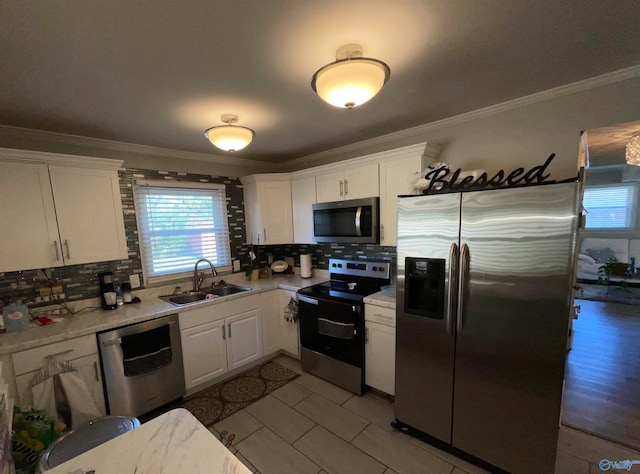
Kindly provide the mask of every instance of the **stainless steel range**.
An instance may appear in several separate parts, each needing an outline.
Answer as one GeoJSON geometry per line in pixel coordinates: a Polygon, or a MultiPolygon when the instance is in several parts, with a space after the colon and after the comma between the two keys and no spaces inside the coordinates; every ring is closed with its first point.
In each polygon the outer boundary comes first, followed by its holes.
{"type": "Polygon", "coordinates": [[[364,297],[379,291],[381,285],[390,284],[390,262],[329,259],[330,281],[300,289],[298,293],[301,346],[301,368],[357,394],[362,394],[365,388],[365,342],[364,297]]]}

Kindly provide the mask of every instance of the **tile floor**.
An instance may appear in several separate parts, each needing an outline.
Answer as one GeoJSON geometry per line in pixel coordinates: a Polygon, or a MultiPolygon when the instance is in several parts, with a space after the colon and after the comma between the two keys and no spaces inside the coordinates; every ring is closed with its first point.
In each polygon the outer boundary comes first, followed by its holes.
{"type": "MultiPolygon", "coordinates": [[[[299,378],[215,425],[210,430],[224,441],[231,433],[235,435],[229,448],[253,473],[268,474],[377,474],[431,473],[436,474],[474,474],[486,471],[431,446],[392,429],[389,424],[394,419],[392,403],[372,393],[360,397],[302,371],[298,362],[286,356],[279,356],[276,361],[302,374],[299,378]]],[[[604,472],[599,467],[600,460],[640,460],[640,453],[562,426],[559,437],[556,474],[594,474],[604,472]]],[[[640,466],[633,465],[630,472],[640,471],[640,466]]]]}

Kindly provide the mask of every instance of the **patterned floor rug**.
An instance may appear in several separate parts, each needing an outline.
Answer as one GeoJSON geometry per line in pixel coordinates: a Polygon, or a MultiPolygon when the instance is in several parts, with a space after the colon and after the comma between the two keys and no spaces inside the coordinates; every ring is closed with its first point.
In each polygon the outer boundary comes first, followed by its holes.
{"type": "Polygon", "coordinates": [[[186,408],[203,424],[208,427],[233,414],[297,378],[299,374],[273,361],[269,361],[239,374],[228,380],[219,383],[202,391],[185,398],[180,406],[186,408]]]}

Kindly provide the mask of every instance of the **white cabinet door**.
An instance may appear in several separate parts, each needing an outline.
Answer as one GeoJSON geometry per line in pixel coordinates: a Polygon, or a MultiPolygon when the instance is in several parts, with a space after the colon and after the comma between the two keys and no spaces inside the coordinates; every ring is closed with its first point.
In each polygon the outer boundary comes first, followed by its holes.
{"type": "Polygon", "coordinates": [[[293,179],[291,183],[292,195],[293,222],[294,236],[294,243],[298,244],[309,243],[314,243],[313,236],[313,220],[312,205],[316,203],[316,180],[314,176],[300,179],[293,179]]]}
{"type": "Polygon", "coordinates": [[[281,348],[280,327],[277,317],[277,310],[276,306],[279,301],[277,297],[279,289],[260,294],[260,303],[262,326],[262,335],[264,351],[264,355],[268,355],[277,351],[281,348]]]}
{"type": "Polygon", "coordinates": [[[365,347],[365,383],[370,386],[391,395],[395,394],[395,328],[372,322],[366,321],[365,325],[367,336],[367,341],[365,347]]]}
{"type": "Polygon", "coordinates": [[[316,199],[317,203],[329,202],[343,200],[344,198],[344,174],[342,170],[333,172],[320,174],[315,176],[316,199]]]}
{"type": "MultiPolygon", "coordinates": [[[[92,354],[80,358],[69,360],[72,365],[78,369],[78,374],[85,383],[101,415],[106,415],[103,387],[101,375],[99,358],[98,354],[92,354]]],[[[20,375],[16,377],[16,383],[19,397],[17,403],[24,409],[32,407],[33,403],[33,395],[31,389],[31,382],[38,370],[20,375]]]]}
{"type": "Polygon", "coordinates": [[[227,371],[227,356],[225,338],[225,327],[224,320],[219,320],[181,331],[181,338],[185,376],[185,381],[187,390],[202,384],[219,376],[227,371]]]}
{"type": "Polygon", "coordinates": [[[421,156],[417,155],[414,157],[410,157],[382,162],[380,164],[380,240],[381,245],[390,246],[395,246],[397,241],[397,195],[409,194],[409,182],[415,171],[421,170],[422,160],[421,156]]]}
{"type": "Polygon", "coordinates": [[[47,165],[11,162],[0,162],[0,221],[2,225],[0,236],[0,272],[5,272],[37,268],[49,268],[63,265],[52,193],[47,165]]]}
{"type": "Polygon", "coordinates": [[[262,346],[262,337],[260,316],[260,309],[254,309],[225,319],[227,339],[227,357],[229,370],[235,369],[261,357],[263,353],[262,346]]]}
{"type": "Polygon", "coordinates": [[[269,245],[293,243],[293,229],[292,208],[291,185],[289,181],[258,182],[260,218],[262,222],[262,228],[257,229],[258,232],[263,232],[259,242],[269,245]]]}
{"type": "Polygon", "coordinates": [[[284,310],[291,298],[297,299],[297,292],[280,289],[277,292],[276,309],[275,314],[280,328],[281,344],[281,348],[297,359],[300,359],[299,338],[299,326],[297,322],[287,322],[284,317],[284,310]]]}
{"type": "Polygon", "coordinates": [[[318,203],[345,200],[358,199],[368,197],[374,197],[379,195],[378,172],[378,164],[374,163],[316,175],[316,199],[318,203]]]}
{"type": "Polygon", "coordinates": [[[118,177],[117,172],[113,170],[106,170],[57,166],[50,166],[49,170],[65,264],[72,265],[93,262],[124,259],[128,258],[118,177]]]}
{"type": "Polygon", "coordinates": [[[379,196],[378,171],[378,164],[376,163],[353,168],[349,168],[344,171],[344,199],[347,200],[379,196]]]}

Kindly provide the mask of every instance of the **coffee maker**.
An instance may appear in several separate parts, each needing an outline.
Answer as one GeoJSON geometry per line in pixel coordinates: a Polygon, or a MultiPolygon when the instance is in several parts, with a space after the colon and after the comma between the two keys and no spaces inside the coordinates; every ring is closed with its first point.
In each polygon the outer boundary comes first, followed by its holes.
{"type": "Polygon", "coordinates": [[[99,282],[100,293],[102,308],[106,310],[113,310],[117,309],[117,304],[116,291],[114,281],[113,272],[103,272],[98,274],[99,282]]]}

